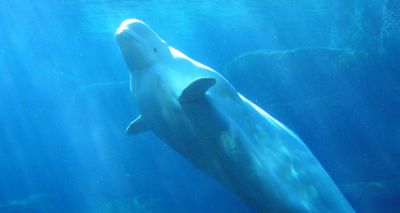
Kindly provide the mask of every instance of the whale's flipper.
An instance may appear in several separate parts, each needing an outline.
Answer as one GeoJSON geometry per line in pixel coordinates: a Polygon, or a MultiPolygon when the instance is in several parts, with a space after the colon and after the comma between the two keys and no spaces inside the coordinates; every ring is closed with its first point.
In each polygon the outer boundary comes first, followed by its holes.
{"type": "Polygon", "coordinates": [[[129,134],[136,134],[141,133],[149,130],[148,129],[148,128],[144,121],[144,120],[140,114],[136,119],[129,124],[126,130],[126,133],[129,134]]]}
{"type": "Polygon", "coordinates": [[[183,91],[179,98],[179,102],[181,103],[192,102],[197,100],[203,97],[206,91],[210,88],[216,83],[216,79],[214,78],[199,78],[188,85],[183,91]]]}

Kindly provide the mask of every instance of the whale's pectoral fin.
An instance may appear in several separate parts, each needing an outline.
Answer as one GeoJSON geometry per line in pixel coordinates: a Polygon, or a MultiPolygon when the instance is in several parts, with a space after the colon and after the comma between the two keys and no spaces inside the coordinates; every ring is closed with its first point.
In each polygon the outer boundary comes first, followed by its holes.
{"type": "Polygon", "coordinates": [[[191,102],[195,101],[202,98],[208,89],[212,87],[216,83],[216,79],[214,78],[200,78],[190,83],[183,91],[179,98],[180,103],[191,102]]]}
{"type": "Polygon", "coordinates": [[[140,114],[136,119],[129,124],[126,130],[126,133],[129,134],[136,134],[141,133],[147,131],[148,131],[147,125],[145,124],[144,120],[140,114]]]}

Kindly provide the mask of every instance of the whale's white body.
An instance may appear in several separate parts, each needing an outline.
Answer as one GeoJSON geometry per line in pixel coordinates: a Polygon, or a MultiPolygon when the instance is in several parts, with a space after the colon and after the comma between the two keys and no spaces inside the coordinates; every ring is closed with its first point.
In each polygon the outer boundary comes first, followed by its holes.
{"type": "Polygon", "coordinates": [[[117,39],[124,57],[131,70],[131,90],[141,114],[127,129],[128,133],[139,133],[150,129],[166,143],[193,164],[228,188],[256,210],[260,212],[353,212],[351,207],[327,173],[303,142],[288,129],[261,109],[239,94],[226,79],[213,70],[189,58],[162,41],[154,43],[157,38],[152,38],[147,42],[146,37],[157,36],[142,29],[149,27],[140,21],[132,19],[124,22],[117,33],[117,39]],[[145,60],[134,58],[137,54],[144,54],[145,60]],[[146,65],[138,64],[141,60],[146,61],[146,65]],[[140,41],[141,45],[129,43],[140,41]]]}

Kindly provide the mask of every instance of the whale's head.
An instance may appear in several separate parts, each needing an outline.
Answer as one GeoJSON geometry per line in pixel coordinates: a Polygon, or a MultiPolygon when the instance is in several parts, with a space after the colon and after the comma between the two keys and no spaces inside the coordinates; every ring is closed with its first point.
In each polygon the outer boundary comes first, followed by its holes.
{"type": "Polygon", "coordinates": [[[138,71],[146,69],[150,67],[159,61],[165,59],[169,52],[168,46],[148,25],[141,21],[137,19],[129,19],[122,22],[116,33],[116,39],[118,43],[122,54],[129,68],[133,71],[138,71]]]}

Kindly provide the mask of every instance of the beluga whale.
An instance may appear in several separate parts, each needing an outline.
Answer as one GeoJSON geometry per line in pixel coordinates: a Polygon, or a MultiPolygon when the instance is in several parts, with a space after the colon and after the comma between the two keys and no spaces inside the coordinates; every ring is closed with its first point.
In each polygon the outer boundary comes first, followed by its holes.
{"type": "Polygon", "coordinates": [[[122,22],[115,35],[122,55],[130,71],[130,89],[140,115],[129,124],[126,130],[127,134],[138,134],[150,130],[169,146],[195,166],[234,193],[257,212],[344,212],[355,212],[336,185],[320,163],[299,137],[269,114],[239,93],[228,80],[211,68],[192,59],[169,45],[162,39],[143,21],[136,19],[128,19],[122,22]]]}

